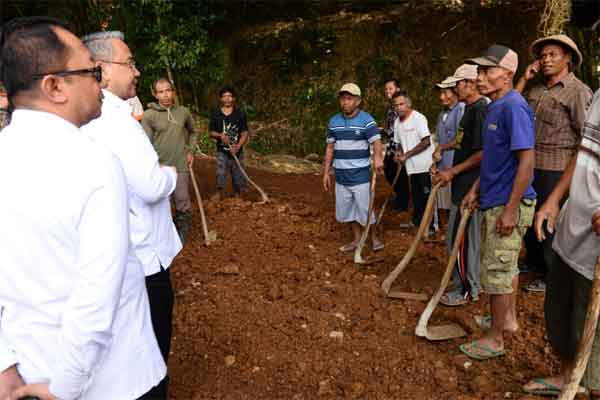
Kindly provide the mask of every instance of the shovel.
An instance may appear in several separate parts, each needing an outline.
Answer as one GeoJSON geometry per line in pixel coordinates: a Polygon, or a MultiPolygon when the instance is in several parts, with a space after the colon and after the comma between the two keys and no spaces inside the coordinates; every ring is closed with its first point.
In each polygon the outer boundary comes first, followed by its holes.
{"type": "Polygon", "coordinates": [[[453,246],[450,258],[438,289],[432,297],[420,317],[415,332],[417,336],[425,338],[432,341],[452,339],[465,336],[467,334],[462,327],[455,323],[444,325],[428,327],[427,325],[429,320],[448,284],[453,270],[455,266],[458,255],[466,227],[471,213],[470,210],[463,210],[462,215],[453,246]]]}
{"type": "Polygon", "coordinates": [[[398,276],[407,266],[416,251],[421,239],[431,222],[433,215],[433,210],[436,200],[436,196],[437,192],[441,186],[441,183],[437,183],[433,188],[429,196],[425,211],[416,235],[409,249],[401,261],[395,268],[386,278],[382,284],[382,289],[386,295],[386,296],[396,298],[404,298],[401,292],[390,293],[391,286],[398,276]]]}
{"type": "Polygon", "coordinates": [[[373,209],[375,194],[376,176],[376,172],[373,168],[370,181],[370,195],[367,220],[366,225],[363,231],[362,235],[356,248],[354,254],[354,263],[359,264],[371,264],[375,261],[373,257],[370,257],[366,259],[362,259],[362,251],[365,244],[367,240],[371,224],[371,220],[373,209]]]}
{"type": "Polygon", "coordinates": [[[213,242],[217,240],[217,235],[215,231],[208,231],[206,219],[201,196],[198,187],[193,170],[190,169],[190,174],[199,209],[200,211],[203,230],[205,241],[205,245],[208,247],[213,242]]]}
{"type": "Polygon", "coordinates": [[[253,186],[260,194],[262,198],[262,201],[257,204],[263,204],[269,202],[270,200],[266,193],[252,180],[250,178],[242,167],[240,162],[238,158],[234,153],[230,152],[231,155],[235,161],[239,169],[248,182],[253,185],[253,186]]]}
{"type": "Polygon", "coordinates": [[[386,198],[384,202],[375,225],[377,227],[381,221],[385,212],[388,202],[391,196],[394,195],[394,188],[400,175],[400,173],[403,167],[403,165],[398,163],[399,164],[396,172],[395,176],[391,185],[391,192],[390,196],[386,198]]]}
{"type": "Polygon", "coordinates": [[[600,256],[596,261],[595,271],[588,305],[584,327],[581,339],[578,346],[575,358],[574,366],[562,391],[559,400],[572,400],[578,392],[579,384],[584,373],[590,356],[597,326],[600,309],[600,256]]]}

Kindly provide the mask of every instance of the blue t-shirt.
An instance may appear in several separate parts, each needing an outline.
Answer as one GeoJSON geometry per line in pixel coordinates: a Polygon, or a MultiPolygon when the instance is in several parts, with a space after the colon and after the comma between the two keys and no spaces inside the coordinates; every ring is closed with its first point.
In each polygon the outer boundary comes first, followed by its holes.
{"type": "Polygon", "coordinates": [[[336,182],[345,186],[353,186],[369,182],[370,178],[370,155],[369,144],[380,139],[380,134],[375,121],[371,115],[366,112],[361,110],[353,118],[346,118],[341,112],[331,118],[328,125],[327,138],[327,144],[334,144],[334,158],[333,165],[335,172],[336,182]]]}
{"type": "MultiPolygon", "coordinates": [[[[507,204],[511,193],[519,164],[519,160],[515,152],[519,150],[533,149],[535,144],[535,137],[533,113],[525,99],[516,90],[512,90],[500,99],[489,104],[483,130],[483,155],[480,172],[480,206],[483,210],[507,204]]],[[[532,176],[523,198],[536,199],[536,194],[531,184],[533,177],[532,176]]]]}

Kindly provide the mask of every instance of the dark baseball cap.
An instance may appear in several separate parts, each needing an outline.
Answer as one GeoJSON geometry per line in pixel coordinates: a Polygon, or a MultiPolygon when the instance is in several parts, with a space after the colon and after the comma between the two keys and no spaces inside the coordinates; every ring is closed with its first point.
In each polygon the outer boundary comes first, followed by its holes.
{"type": "Polygon", "coordinates": [[[480,57],[469,59],[464,62],[467,64],[474,64],[479,66],[500,67],[504,68],[515,73],[518,67],[518,56],[516,52],[505,46],[494,44],[487,49],[480,57]]]}

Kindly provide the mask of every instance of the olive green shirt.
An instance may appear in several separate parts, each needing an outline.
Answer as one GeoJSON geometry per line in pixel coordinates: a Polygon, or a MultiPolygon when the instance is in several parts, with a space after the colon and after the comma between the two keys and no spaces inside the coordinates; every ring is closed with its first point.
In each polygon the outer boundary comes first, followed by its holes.
{"type": "Polygon", "coordinates": [[[141,123],[156,151],[159,157],[159,163],[163,165],[168,165],[175,166],[178,172],[187,172],[188,168],[186,154],[193,151],[196,145],[197,137],[194,128],[194,124],[192,116],[190,112],[186,107],[180,106],[173,106],[168,110],[156,103],[150,103],[142,118],[141,123]]]}

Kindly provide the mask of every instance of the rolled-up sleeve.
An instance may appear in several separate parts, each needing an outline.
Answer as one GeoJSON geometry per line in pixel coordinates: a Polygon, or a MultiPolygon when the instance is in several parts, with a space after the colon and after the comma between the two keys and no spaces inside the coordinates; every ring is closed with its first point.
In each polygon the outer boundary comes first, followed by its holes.
{"type": "Polygon", "coordinates": [[[79,274],[75,279],[73,290],[68,298],[65,311],[62,317],[62,328],[56,351],[57,356],[49,386],[50,392],[57,397],[64,400],[72,400],[78,398],[86,386],[95,368],[102,359],[112,340],[112,326],[120,299],[129,246],[128,207],[126,184],[123,173],[116,159],[111,160],[109,169],[101,173],[103,183],[98,185],[87,200],[78,225],[79,242],[76,263],[79,274]]]}

